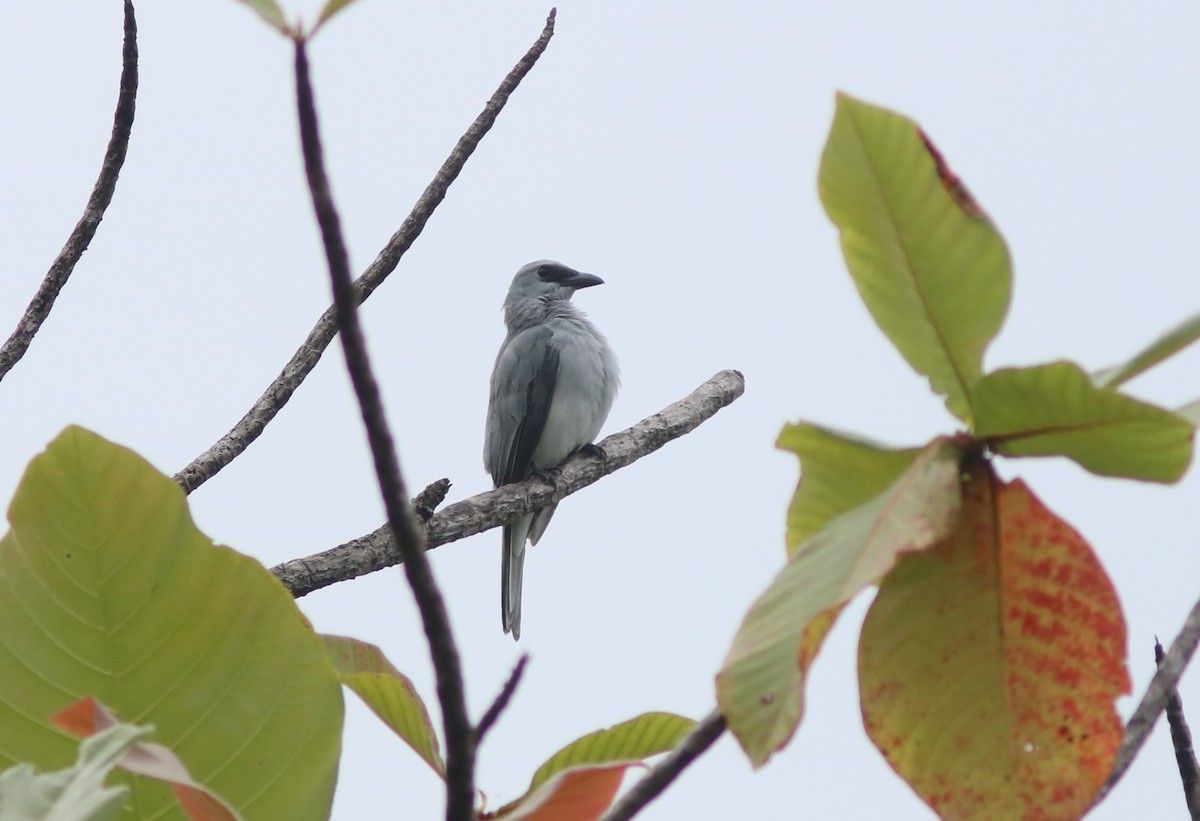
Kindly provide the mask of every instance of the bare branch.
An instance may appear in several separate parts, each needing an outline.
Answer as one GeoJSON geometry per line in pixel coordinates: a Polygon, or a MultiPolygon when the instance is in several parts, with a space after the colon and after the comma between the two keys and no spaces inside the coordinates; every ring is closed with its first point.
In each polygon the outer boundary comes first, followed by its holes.
{"type": "Polygon", "coordinates": [[[1119,782],[1147,739],[1172,693],[1176,691],[1178,682],[1200,643],[1200,601],[1197,601],[1189,614],[1182,629],[1167,652],[1141,701],[1125,727],[1124,739],[1118,751],[1113,768],[1106,783],[1097,794],[1092,805],[1098,804],[1119,782]]]}
{"type": "Polygon", "coordinates": [[[681,742],[644,776],[618,801],[602,816],[601,821],[626,821],[634,816],[659,795],[693,762],[702,754],[723,734],[727,727],[726,721],[718,710],[714,710],[695,727],[681,742]]]}
{"type": "MultiPolygon", "coordinates": [[[[1178,767],[1189,813],[1193,821],[1200,821],[1200,766],[1193,746],[1191,733],[1184,715],[1182,702],[1177,689],[1171,689],[1165,709],[1178,767]]],[[[1155,645],[1155,664],[1161,668],[1165,655],[1161,643],[1156,638],[1155,645]]]]}
{"type": "Polygon", "coordinates": [[[114,194],[118,177],[126,156],[134,119],[138,77],[137,27],[132,0],[124,0],[124,39],[118,97],[112,130],[99,175],[86,204],[83,213],[45,277],[10,337],[0,349],[0,380],[4,377],[23,356],[51,310],[55,301],[93,237],[114,194]]]}
{"type": "Polygon", "coordinates": [[[509,703],[522,677],[529,658],[528,654],[522,654],[505,684],[496,698],[482,717],[475,731],[475,743],[477,748],[509,703]]]}
{"type": "MultiPolygon", "coordinates": [[[[397,232],[392,237],[371,264],[353,284],[355,305],[361,305],[396,267],[400,259],[420,233],[484,135],[489,131],[510,96],[544,51],[554,31],[555,10],[551,10],[543,31],[535,43],[507,75],[473,123],[462,136],[397,232]]],[[[315,366],[338,331],[334,308],[330,307],[322,315],[308,336],[277,377],[239,422],[227,433],[173,477],[186,493],[192,492],[246,450],[288,401],[315,366]]]]}
{"type": "Polygon", "coordinates": [[[304,37],[295,37],[295,65],[298,117],[306,174],[326,254],[346,364],[359,404],[391,530],[405,558],[405,572],[421,615],[435,672],[447,751],[446,763],[447,821],[474,821],[474,731],[468,718],[461,664],[444,602],[425,553],[422,532],[408,506],[407,493],[377,383],[372,372],[359,319],[348,255],[324,167],[304,37]]]}
{"type": "Polygon", "coordinates": [[[449,491],[451,484],[447,478],[442,478],[430,484],[412,500],[412,506],[414,513],[422,524],[427,523],[432,517],[436,509],[444,500],[449,491]]]}
{"type": "MultiPolygon", "coordinates": [[[[500,526],[504,521],[558,501],[657,450],[670,441],[693,430],[744,393],[744,377],[737,371],[726,369],[698,387],[693,393],[624,431],[609,436],[598,444],[603,457],[579,454],[566,461],[552,485],[536,477],[486,492],[446,507],[429,520],[425,532],[427,550],[500,526]]],[[[386,525],[369,534],[323,552],[277,565],[271,570],[297,598],[320,588],[389,567],[404,560],[386,525]]]]}

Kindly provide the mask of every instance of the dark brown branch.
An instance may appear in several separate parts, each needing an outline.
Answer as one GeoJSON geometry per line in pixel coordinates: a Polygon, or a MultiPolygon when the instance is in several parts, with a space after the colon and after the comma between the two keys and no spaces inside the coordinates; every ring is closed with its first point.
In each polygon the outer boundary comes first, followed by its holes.
{"type": "Polygon", "coordinates": [[[1126,725],[1123,741],[1118,751],[1110,776],[1093,801],[1094,805],[1099,803],[1119,782],[1149,736],[1160,714],[1164,709],[1171,694],[1176,691],[1178,682],[1200,643],[1200,601],[1197,601],[1189,614],[1182,629],[1159,665],[1158,669],[1140,703],[1126,725]]]}
{"type": "Polygon", "coordinates": [[[119,174],[126,156],[134,119],[138,77],[137,28],[132,0],[124,0],[124,39],[118,97],[112,130],[99,175],[86,204],[83,213],[45,277],[10,337],[0,349],[0,380],[4,377],[24,355],[41,326],[48,316],[55,301],[93,237],[113,197],[119,174]]]}
{"type": "MultiPolygon", "coordinates": [[[[428,550],[501,525],[504,521],[560,500],[662,447],[668,442],[691,431],[744,393],[744,379],[738,371],[729,370],[720,372],[684,398],[626,430],[609,436],[598,444],[604,458],[582,454],[567,460],[552,485],[535,478],[486,492],[446,507],[428,521],[425,537],[428,550]]],[[[277,565],[271,570],[297,598],[320,588],[389,567],[404,560],[386,525],[369,534],[323,552],[277,565]]]]}
{"type": "Polygon", "coordinates": [[[509,703],[522,677],[529,658],[528,654],[522,654],[505,684],[496,698],[480,720],[475,731],[475,743],[477,747],[481,744],[484,738],[509,703]]]}
{"type": "MultiPolygon", "coordinates": [[[[432,214],[485,134],[489,131],[510,96],[544,51],[554,31],[555,10],[552,9],[539,38],[505,78],[479,115],[463,135],[400,227],[371,264],[353,284],[353,297],[357,306],[364,302],[395,268],[403,255],[421,233],[432,214]]],[[[338,331],[333,307],[324,312],[308,336],[277,377],[239,422],[215,443],[174,476],[174,480],[189,494],[244,452],[288,401],[315,366],[338,331]]]]}
{"type": "Polygon", "coordinates": [[[408,506],[407,492],[376,380],[372,373],[358,314],[348,255],[324,167],[313,94],[310,82],[305,39],[295,37],[295,66],[299,127],[308,183],[326,254],[346,364],[359,403],[391,531],[405,559],[404,568],[420,613],[431,654],[442,712],[446,747],[447,821],[474,821],[474,733],[467,714],[461,665],[444,602],[425,553],[422,530],[408,506]]]}
{"type": "MultiPolygon", "coordinates": [[[[1177,689],[1173,689],[1169,695],[1165,709],[1178,767],[1188,809],[1193,821],[1200,821],[1200,765],[1193,747],[1192,736],[1184,715],[1182,702],[1177,689]]],[[[1157,667],[1161,667],[1165,654],[1161,644],[1156,638],[1155,645],[1155,658],[1157,667]]]]}
{"type": "Polygon", "coordinates": [[[442,478],[430,484],[415,497],[412,501],[413,512],[422,524],[427,523],[432,517],[436,509],[444,500],[449,491],[451,484],[447,478],[442,478]]]}
{"type": "Polygon", "coordinates": [[[644,776],[618,801],[602,816],[601,821],[626,821],[634,816],[659,795],[693,762],[702,754],[723,734],[727,727],[726,721],[719,711],[715,710],[695,726],[681,742],[644,776]]]}

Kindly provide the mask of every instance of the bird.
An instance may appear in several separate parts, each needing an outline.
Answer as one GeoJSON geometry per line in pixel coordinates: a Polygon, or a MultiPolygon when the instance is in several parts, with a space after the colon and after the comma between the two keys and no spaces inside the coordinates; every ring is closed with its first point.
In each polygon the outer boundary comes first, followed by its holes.
{"type": "MultiPolygon", "coordinates": [[[[526,264],[516,272],[502,307],[507,334],[499,350],[492,373],[484,443],[484,462],[496,488],[537,475],[547,479],[568,456],[591,448],[610,411],[620,385],[619,366],[610,345],[587,317],[569,301],[577,290],[603,284],[603,279],[551,260],[539,260],[526,264]]],[[[526,541],[537,545],[558,506],[552,505],[513,520],[503,526],[501,581],[502,625],[505,633],[520,639],[522,586],[526,541]]]]}

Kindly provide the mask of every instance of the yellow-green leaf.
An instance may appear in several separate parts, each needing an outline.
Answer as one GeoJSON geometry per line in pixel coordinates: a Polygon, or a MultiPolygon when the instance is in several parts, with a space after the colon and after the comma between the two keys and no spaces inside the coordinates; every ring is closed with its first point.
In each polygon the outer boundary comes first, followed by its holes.
{"type": "Polygon", "coordinates": [[[1074,363],[1064,361],[1031,367],[1003,369],[988,374],[977,385],[975,395],[977,418],[975,436],[987,440],[997,452],[1011,456],[1065,455],[1095,474],[1170,483],[1178,480],[1185,472],[1192,456],[1194,427],[1179,415],[1112,390],[1097,387],[1087,373],[1074,363]]]}
{"type": "Polygon", "coordinates": [[[313,34],[333,16],[348,6],[353,0],[328,0],[322,9],[319,15],[310,35],[313,34]]]}
{"type": "Polygon", "coordinates": [[[977,466],[965,490],[962,514],[955,532],[932,549],[904,557],[882,583],[862,629],[859,657],[860,698],[867,732],[891,765],[943,819],[1010,818],[1078,819],[1106,779],[1122,737],[1122,724],[1112,702],[1130,688],[1125,662],[1126,631],[1116,592],[1095,555],[1079,534],[1043,506],[1021,481],[1003,485],[985,466],[977,466]]]}
{"type": "Polygon", "coordinates": [[[588,734],[567,745],[552,756],[536,771],[530,785],[530,793],[559,772],[582,765],[605,764],[620,762],[635,762],[673,749],[696,724],[694,720],[671,713],[656,712],[644,714],[615,726],[588,734]]]}
{"type": "MultiPolygon", "coordinates": [[[[329,813],[340,750],[343,703],[336,671],[287,590],[256,561],[213,543],[193,525],[181,489],[135,454],[80,428],[67,428],[27,469],[9,509],[10,532],[0,542],[0,687],[0,768],[21,760],[49,770],[65,767],[74,759],[75,741],[52,726],[49,717],[83,696],[94,695],[126,722],[155,725],[156,738],[175,752],[198,781],[222,796],[247,819],[324,819],[329,813]]],[[[130,802],[136,817],[176,817],[170,790],[159,782],[117,774],[135,785],[130,802]]]]}
{"type": "Polygon", "coordinates": [[[931,546],[953,527],[959,508],[959,450],[945,439],[937,439],[924,449],[901,476],[872,500],[838,517],[822,530],[806,540],[748,612],[736,636],[716,681],[719,708],[754,766],[762,764],[791,738],[802,716],[805,675],[823,637],[844,604],[889,571],[899,555],[931,546]]]}
{"type": "Polygon", "coordinates": [[[440,775],[444,775],[444,764],[441,757],[436,732],[424,703],[411,681],[394,667],[377,646],[350,638],[323,634],[321,639],[344,684],[357,694],[372,711],[440,775]]]}
{"type": "Polygon", "coordinates": [[[807,423],[785,425],[776,443],[777,447],[793,452],[800,458],[802,475],[788,511],[786,544],[789,555],[806,539],[819,531],[839,515],[863,504],[880,493],[908,468],[921,449],[893,450],[850,435],[807,423]]]}
{"type": "Polygon", "coordinates": [[[840,231],[842,250],[858,290],[877,323],[913,368],[929,378],[933,391],[946,397],[947,408],[969,424],[972,420],[971,389],[981,373],[983,353],[1003,322],[1010,300],[1011,268],[1006,246],[985,215],[914,121],[839,93],[833,125],[821,159],[819,190],[823,206],[840,231]]]}
{"type": "Polygon", "coordinates": [[[1200,399],[1198,399],[1176,410],[1177,414],[1194,426],[1200,426],[1200,399]]]}
{"type": "Polygon", "coordinates": [[[287,34],[289,30],[283,11],[274,0],[239,0],[256,12],[266,23],[282,33],[287,34]]]}
{"type": "Polygon", "coordinates": [[[1200,338],[1200,313],[1190,317],[1157,339],[1122,365],[1106,369],[1094,375],[1096,384],[1102,387],[1117,387],[1134,378],[1165,359],[1189,346],[1200,338]]]}

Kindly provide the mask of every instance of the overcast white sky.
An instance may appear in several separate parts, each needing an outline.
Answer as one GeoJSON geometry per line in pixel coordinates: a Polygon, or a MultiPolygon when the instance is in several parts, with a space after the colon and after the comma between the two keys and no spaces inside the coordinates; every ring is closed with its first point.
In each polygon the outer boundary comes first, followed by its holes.
{"type": "MultiPolygon", "coordinates": [[[[918,118],[1008,240],[1015,265],[1015,302],[988,366],[1073,358],[1092,369],[1118,361],[1200,306],[1197,264],[1200,11],[1194,4],[1049,4],[562,2],[555,38],[399,268],[365,307],[367,330],[410,484],[450,477],[453,501],[489,488],[480,457],[487,380],[503,330],[498,307],[513,272],[530,259],[553,257],[608,280],[577,298],[617,349],[625,380],[605,434],[652,414],[724,367],[745,372],[747,395],[690,436],[566,501],[527,564],[523,639],[518,647],[499,630],[499,533],[487,533],[432,553],[462,646],[474,714],[483,711],[522,650],[533,658],[516,700],[483,749],[478,783],[493,808],[523,792],[535,767],[567,740],[652,709],[702,716],[714,706],[713,677],[744,611],[783,563],[783,514],[798,475],[794,458],[772,448],[782,423],[803,418],[906,446],[954,428],[952,419],[884,339],[857,298],[816,195],[816,170],[838,88],[918,118]]],[[[76,422],[137,450],[167,474],[180,469],[237,421],[302,340],[328,302],[327,279],[297,155],[289,47],[234,0],[139,4],[142,85],[132,147],[113,206],[40,336],[0,389],[0,500],[9,498],[26,463],[65,425],[76,422]]],[[[331,176],[358,271],[399,225],[457,138],[544,24],[547,2],[400,3],[360,0],[323,31],[311,52],[331,176]]],[[[120,3],[11,3],[0,31],[0,225],[0,336],[8,334],[82,209],[109,133],[119,71],[120,3]]],[[[335,346],[260,441],[190,500],[200,529],[269,565],[329,547],[379,526],[383,514],[339,351],[335,346]]],[[[932,818],[865,739],[858,713],[853,651],[867,596],[847,610],[821,655],[808,691],[809,714],[790,747],[757,773],[727,737],[643,816],[647,818],[932,818]]],[[[1152,674],[1152,637],[1172,638],[1200,590],[1196,471],[1174,489],[1096,478],[1058,461],[1004,463],[1095,544],[1126,605],[1136,697],[1152,674]]],[[[440,783],[351,697],[335,818],[430,818],[441,813],[440,783]]],[[[318,629],[374,641],[433,700],[432,676],[410,594],[396,570],[315,592],[300,604],[318,629]]],[[[1184,818],[1185,810],[1165,725],[1095,819],[1184,818]]],[[[1131,386],[1140,395],[1173,406],[1200,396],[1200,354],[1191,351],[1131,386]]],[[[1200,673],[1190,672],[1181,693],[1200,723],[1200,673]]],[[[290,3],[311,18],[318,4],[290,3]]]]}

